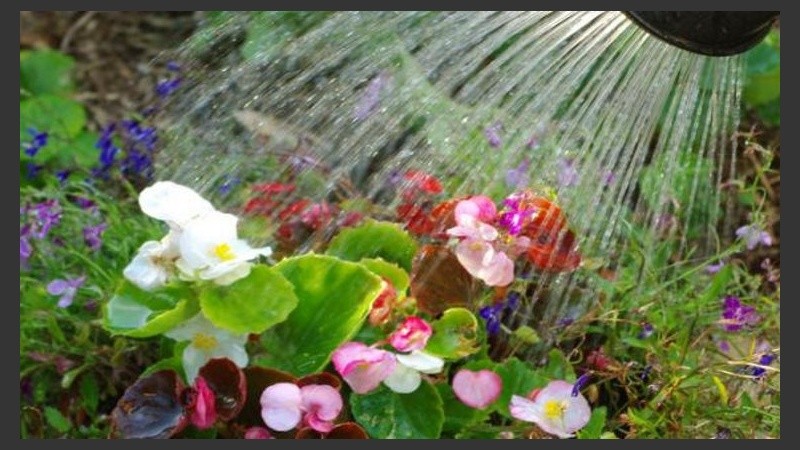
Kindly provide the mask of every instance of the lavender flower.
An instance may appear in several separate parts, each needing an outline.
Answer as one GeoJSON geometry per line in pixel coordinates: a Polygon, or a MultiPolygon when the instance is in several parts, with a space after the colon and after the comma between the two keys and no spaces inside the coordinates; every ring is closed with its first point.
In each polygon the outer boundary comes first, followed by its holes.
{"type": "MultiPolygon", "coordinates": [[[[776,359],[776,355],[772,353],[766,353],[759,357],[758,364],[761,366],[769,366],[776,359]]],[[[764,376],[767,370],[762,367],[751,366],[751,375],[756,378],[760,378],[764,376]]]]}
{"type": "Polygon", "coordinates": [[[389,72],[382,71],[370,81],[361,97],[355,106],[354,115],[355,120],[362,121],[369,117],[379,105],[382,91],[386,88],[391,78],[389,72]]]}
{"type": "Polygon", "coordinates": [[[489,144],[493,148],[499,148],[502,144],[502,139],[499,133],[502,131],[503,127],[501,122],[497,122],[492,125],[488,127],[484,130],[484,134],[489,144]]]}
{"type": "Polygon", "coordinates": [[[518,307],[521,297],[520,293],[512,291],[507,296],[504,302],[494,304],[484,307],[479,310],[479,316],[485,320],[488,334],[495,335],[500,331],[501,326],[502,314],[505,312],[511,312],[518,307]]]}
{"type": "Polygon", "coordinates": [[[102,245],[102,236],[103,232],[107,229],[108,225],[105,223],[101,223],[93,226],[88,226],[83,228],[83,235],[85,244],[93,251],[96,251],[100,249],[102,245]]]}
{"type": "Polygon", "coordinates": [[[526,186],[529,182],[529,176],[528,172],[530,165],[530,159],[525,158],[518,166],[507,171],[505,180],[508,188],[515,190],[526,186]]]}
{"type": "Polygon", "coordinates": [[[520,234],[523,226],[526,219],[534,215],[536,211],[534,208],[527,209],[522,207],[518,196],[513,194],[504,200],[505,210],[500,214],[499,225],[507,230],[510,235],[515,236],[520,234]]]}
{"type": "Polygon", "coordinates": [[[39,132],[35,127],[31,127],[26,131],[32,136],[32,140],[26,147],[24,151],[27,156],[34,157],[48,142],[48,132],[39,132]]]}
{"type": "Polygon", "coordinates": [[[644,323],[640,332],[638,333],[637,338],[640,339],[646,339],[650,337],[654,332],[654,327],[652,324],[648,323],[644,323]]]}
{"type": "Polygon", "coordinates": [[[28,236],[21,233],[20,238],[20,260],[23,265],[27,263],[33,252],[33,248],[29,240],[28,236]]]}
{"type": "Polygon", "coordinates": [[[33,221],[30,232],[33,237],[39,239],[44,239],[52,228],[60,222],[61,218],[61,207],[57,200],[51,199],[33,205],[27,209],[27,213],[31,215],[34,221],[33,221]]]}
{"type": "Polygon", "coordinates": [[[104,179],[108,177],[108,173],[111,167],[113,167],[117,153],[121,150],[114,144],[112,138],[115,131],[116,125],[112,123],[104,128],[94,147],[101,151],[98,157],[99,166],[93,169],[93,176],[104,179]]]}
{"type": "Polygon", "coordinates": [[[570,158],[559,158],[559,170],[557,183],[562,188],[574,186],[579,180],[579,174],[575,165],[574,159],[570,158]]]}
{"type": "Polygon", "coordinates": [[[58,307],[65,308],[72,304],[74,297],[77,291],[84,283],[86,279],[86,276],[80,276],[80,277],[69,279],[56,279],[49,283],[47,287],[47,292],[52,295],[56,295],[60,296],[58,303],[58,307]]]}
{"type": "Polygon", "coordinates": [[[61,170],[56,172],[55,175],[58,180],[60,183],[64,183],[67,179],[69,176],[71,172],[70,171],[65,169],[66,170],[61,170]]]}
{"type": "Polygon", "coordinates": [[[80,196],[75,198],[75,204],[81,208],[87,210],[94,209],[96,206],[95,202],[85,197],[80,197],[80,196]]]}
{"type": "Polygon", "coordinates": [[[28,162],[26,166],[26,176],[28,179],[32,179],[36,178],[44,166],[42,165],[36,164],[32,162],[28,162]]]}
{"type": "Polygon", "coordinates": [[[707,266],[705,270],[707,274],[715,274],[719,272],[726,264],[725,261],[720,261],[716,264],[712,264],[707,266]]]}
{"type": "Polygon", "coordinates": [[[720,322],[723,324],[725,330],[729,332],[736,332],[747,326],[753,326],[759,322],[760,318],[753,307],[742,304],[738,297],[732,296],[726,296],[723,302],[723,309],[720,322]]]}
{"type": "Polygon", "coordinates": [[[746,241],[746,246],[748,250],[752,250],[760,244],[766,246],[772,246],[772,238],[769,233],[753,225],[746,225],[737,229],[735,233],[737,237],[742,238],[746,241]]]}
{"type": "Polygon", "coordinates": [[[580,393],[580,392],[585,386],[591,378],[591,372],[586,372],[579,377],[574,384],[572,389],[571,396],[576,398],[580,393]]]}

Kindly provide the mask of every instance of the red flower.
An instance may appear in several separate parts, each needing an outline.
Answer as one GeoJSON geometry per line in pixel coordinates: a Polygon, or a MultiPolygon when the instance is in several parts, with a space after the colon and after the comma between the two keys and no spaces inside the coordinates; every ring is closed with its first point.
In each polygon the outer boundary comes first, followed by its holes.
{"type": "Polygon", "coordinates": [[[567,227],[567,221],[562,212],[560,207],[544,197],[538,196],[530,192],[526,192],[520,195],[520,207],[536,210],[534,216],[522,228],[521,235],[528,237],[532,241],[527,253],[527,259],[537,268],[544,271],[551,271],[556,272],[573,270],[579,266],[581,257],[577,249],[577,241],[575,233],[567,227]]]}

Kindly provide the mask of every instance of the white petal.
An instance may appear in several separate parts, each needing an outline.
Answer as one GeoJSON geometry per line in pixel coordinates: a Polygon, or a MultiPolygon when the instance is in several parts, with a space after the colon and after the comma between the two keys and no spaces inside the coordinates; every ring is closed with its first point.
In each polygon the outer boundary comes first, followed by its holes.
{"type": "Polygon", "coordinates": [[[218,263],[219,259],[214,255],[214,250],[218,245],[231,243],[237,240],[237,217],[228,213],[214,212],[205,215],[200,219],[193,221],[185,227],[180,237],[179,244],[181,257],[186,265],[194,269],[201,269],[218,263]]]}
{"type": "Polygon", "coordinates": [[[224,263],[210,268],[200,273],[200,278],[214,280],[214,282],[220,285],[229,285],[239,280],[248,276],[250,272],[252,264],[245,262],[236,262],[233,264],[224,263]]]}
{"type": "Polygon", "coordinates": [[[414,392],[421,385],[421,376],[419,372],[403,364],[396,364],[394,371],[382,382],[394,392],[405,394],[414,392]]]}
{"type": "Polygon", "coordinates": [[[538,423],[543,417],[541,413],[541,409],[539,404],[524,397],[517,395],[512,395],[512,396],[509,406],[510,413],[514,418],[528,422],[534,422],[538,423]]]}
{"type": "Polygon", "coordinates": [[[201,333],[208,334],[216,336],[218,329],[200,313],[165,333],[165,336],[178,341],[183,341],[192,340],[196,334],[201,333]]]}
{"type": "Polygon", "coordinates": [[[123,271],[124,277],[142,289],[149,291],[153,290],[165,284],[168,277],[168,272],[161,266],[154,263],[153,257],[159,257],[163,249],[162,245],[156,241],[148,241],[142,245],[133,259],[123,271]]]}
{"type": "Polygon", "coordinates": [[[188,382],[192,383],[199,373],[199,369],[207,363],[212,357],[211,355],[206,352],[199,349],[193,345],[189,345],[184,350],[182,359],[184,371],[188,382]]]}
{"type": "Polygon", "coordinates": [[[439,373],[442,371],[444,364],[444,360],[440,358],[427,353],[423,351],[414,351],[407,355],[403,354],[397,354],[396,357],[401,364],[409,367],[417,371],[428,374],[434,374],[439,373]]]}
{"type": "Polygon", "coordinates": [[[190,221],[206,213],[214,210],[213,206],[192,189],[169,181],[162,181],[154,184],[142,190],[139,196],[139,205],[144,213],[154,218],[168,222],[172,226],[180,228],[184,226],[190,221]]]}
{"type": "MultiPolygon", "coordinates": [[[[228,340],[222,340],[218,337],[219,345],[211,352],[210,356],[213,358],[228,358],[237,365],[235,366],[242,368],[246,367],[249,361],[249,358],[242,344],[228,340]]],[[[245,340],[247,337],[245,334],[245,340]]]]}

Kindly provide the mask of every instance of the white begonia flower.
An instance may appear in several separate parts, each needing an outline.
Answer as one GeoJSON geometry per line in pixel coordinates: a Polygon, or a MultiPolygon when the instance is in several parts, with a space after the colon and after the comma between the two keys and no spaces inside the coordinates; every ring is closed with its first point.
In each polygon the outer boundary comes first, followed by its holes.
{"type": "Polygon", "coordinates": [[[394,392],[405,394],[414,392],[420,385],[422,380],[421,373],[430,374],[440,373],[443,369],[444,365],[444,360],[420,350],[416,350],[408,354],[395,354],[397,363],[393,372],[382,382],[394,392]]]}
{"type": "Polygon", "coordinates": [[[172,230],[180,231],[192,221],[201,218],[205,215],[216,211],[212,204],[203,198],[196,192],[190,188],[170,181],[159,181],[141,191],[139,195],[139,205],[143,212],[149,216],[167,222],[172,230]]]}
{"type": "Polygon", "coordinates": [[[165,333],[166,336],[178,341],[190,341],[189,345],[183,351],[182,361],[185,374],[189,383],[193,382],[201,368],[210,360],[216,358],[228,358],[240,368],[246,367],[249,359],[244,346],[248,338],[247,334],[236,335],[215,326],[200,313],[169,331],[165,333]]]}
{"type": "Polygon", "coordinates": [[[237,238],[237,217],[228,213],[215,212],[206,214],[201,218],[188,223],[181,234],[179,240],[180,257],[175,264],[186,278],[193,279],[212,280],[221,285],[228,285],[248,275],[252,264],[247,262],[261,255],[269,257],[272,253],[271,247],[252,248],[243,240],[237,238]]]}
{"type": "Polygon", "coordinates": [[[171,230],[161,241],[148,241],[141,245],[133,259],[122,272],[125,278],[143,290],[152,291],[166,284],[173,269],[174,262],[179,256],[178,250],[177,233],[171,230]]]}

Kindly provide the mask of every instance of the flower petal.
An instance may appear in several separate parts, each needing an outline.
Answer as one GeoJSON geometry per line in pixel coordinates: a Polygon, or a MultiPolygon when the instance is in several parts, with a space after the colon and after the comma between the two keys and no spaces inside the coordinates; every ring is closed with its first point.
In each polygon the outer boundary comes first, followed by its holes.
{"type": "Polygon", "coordinates": [[[434,374],[439,373],[442,371],[444,364],[444,360],[440,358],[423,351],[414,351],[407,355],[403,354],[395,355],[399,363],[420,372],[428,374],[434,374]]]}
{"type": "Polygon", "coordinates": [[[336,370],[356,393],[363,394],[373,390],[392,373],[396,365],[395,356],[386,351],[369,347],[362,343],[356,342],[349,342],[339,346],[332,356],[332,361],[336,370]]]}
{"type": "Polygon", "coordinates": [[[405,394],[413,392],[420,386],[422,380],[419,372],[403,364],[397,364],[394,371],[382,382],[394,392],[405,394]]]}
{"type": "Polygon", "coordinates": [[[145,214],[154,218],[168,222],[171,226],[182,227],[192,220],[204,214],[214,210],[213,206],[196,192],[189,188],[170,181],[161,181],[143,189],[139,195],[139,206],[145,214]]]}
{"type": "Polygon", "coordinates": [[[516,419],[528,422],[536,422],[540,420],[541,416],[541,409],[537,403],[519,395],[512,395],[512,396],[509,406],[510,414],[516,419]]]}
{"type": "Polygon", "coordinates": [[[502,380],[497,374],[489,370],[483,370],[475,372],[465,369],[461,369],[454,377],[452,383],[453,390],[457,398],[470,407],[480,409],[484,409],[496,401],[502,390],[502,380]]]}
{"type": "Polygon", "coordinates": [[[206,364],[212,357],[206,352],[192,345],[188,345],[183,351],[182,360],[184,370],[187,380],[193,380],[197,377],[200,368],[206,364]]]}
{"type": "Polygon", "coordinates": [[[406,352],[423,349],[426,345],[432,333],[432,328],[427,322],[420,318],[415,316],[410,316],[405,319],[389,337],[389,342],[397,351],[406,352]]]}
{"type": "Polygon", "coordinates": [[[50,282],[47,286],[47,292],[52,295],[59,295],[63,294],[66,290],[70,288],[69,283],[65,280],[61,279],[57,279],[50,282]]]}
{"type": "Polygon", "coordinates": [[[327,385],[308,385],[301,388],[302,404],[302,409],[307,412],[305,419],[310,427],[319,432],[326,433],[330,431],[333,427],[333,422],[340,413],[343,407],[343,402],[339,391],[332,387],[327,385]]]}
{"type": "Polygon", "coordinates": [[[261,415],[266,425],[276,431],[287,431],[296,427],[300,422],[302,415],[301,406],[302,402],[301,389],[292,383],[277,383],[265,389],[260,398],[260,402],[262,407],[261,415]]]}

